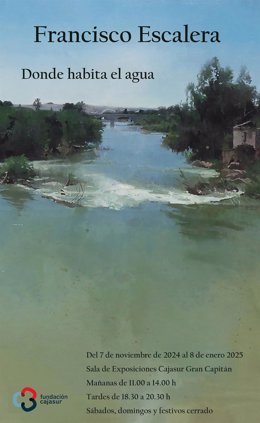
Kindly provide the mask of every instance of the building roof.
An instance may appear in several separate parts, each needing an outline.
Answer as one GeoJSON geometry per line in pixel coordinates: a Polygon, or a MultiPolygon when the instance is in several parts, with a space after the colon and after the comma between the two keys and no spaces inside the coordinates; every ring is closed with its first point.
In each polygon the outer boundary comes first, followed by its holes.
{"type": "Polygon", "coordinates": [[[246,122],[234,126],[233,129],[243,129],[248,127],[250,128],[255,127],[255,124],[251,121],[246,121],[246,122]]]}

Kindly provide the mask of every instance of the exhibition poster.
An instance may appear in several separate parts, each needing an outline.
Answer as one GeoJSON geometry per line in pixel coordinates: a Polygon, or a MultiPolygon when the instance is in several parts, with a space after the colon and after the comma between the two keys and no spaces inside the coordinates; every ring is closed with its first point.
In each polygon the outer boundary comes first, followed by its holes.
{"type": "Polygon", "coordinates": [[[0,94],[0,296],[1,384],[0,423],[172,423],[257,423],[259,419],[259,339],[260,309],[259,285],[260,263],[260,71],[259,42],[260,0],[254,0],[40,0],[0,0],[1,41],[0,94]]]}

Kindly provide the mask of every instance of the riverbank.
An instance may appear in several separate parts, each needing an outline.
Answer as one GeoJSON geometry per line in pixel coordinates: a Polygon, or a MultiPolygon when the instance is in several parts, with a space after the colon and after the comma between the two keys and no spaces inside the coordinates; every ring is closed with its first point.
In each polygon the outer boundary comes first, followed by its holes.
{"type": "Polygon", "coordinates": [[[196,160],[192,165],[198,167],[209,169],[218,169],[218,176],[206,182],[204,181],[184,181],[188,192],[198,195],[205,195],[212,191],[236,191],[256,199],[260,199],[260,162],[257,160],[248,164],[241,165],[241,163],[231,163],[225,166],[220,162],[208,162],[196,160]]]}
{"type": "MultiPolygon", "coordinates": [[[[252,159],[252,153],[247,155],[243,150],[239,152],[240,158],[239,162],[232,162],[228,164],[224,164],[222,160],[207,160],[197,159],[192,161],[193,156],[191,152],[184,154],[188,163],[190,163],[194,168],[211,169],[216,169],[218,176],[207,181],[197,180],[196,177],[193,181],[183,179],[183,184],[189,193],[196,195],[206,195],[212,192],[236,191],[256,199],[260,199],[260,163],[259,159],[252,159]]],[[[160,132],[160,129],[166,131],[166,137],[170,127],[168,120],[163,121],[161,116],[154,113],[153,114],[146,116],[146,118],[138,122],[142,129],[148,132],[160,132]],[[156,115],[158,121],[156,124],[154,122],[156,115]]],[[[165,135],[162,136],[162,146],[169,148],[165,142],[165,135]]]]}
{"type": "MultiPolygon", "coordinates": [[[[173,204],[203,204],[231,199],[246,194],[251,197],[259,198],[254,187],[252,191],[253,177],[249,178],[246,172],[242,170],[224,168],[220,171],[213,170],[213,163],[196,161],[196,163],[188,164],[177,171],[179,182],[176,186],[172,186],[159,192],[152,187],[147,190],[128,184],[122,184],[112,179],[105,181],[98,176],[89,175],[87,183],[85,177],[79,176],[77,170],[70,171],[70,166],[67,173],[60,177],[60,170],[53,172],[53,167],[67,159],[69,164],[73,157],[86,157],[87,153],[93,157],[97,157],[104,152],[108,154],[109,148],[105,147],[99,150],[93,143],[89,149],[85,147],[77,149],[72,154],[57,154],[50,160],[28,162],[24,155],[7,159],[0,172],[1,177],[0,184],[11,184],[15,183],[39,194],[43,197],[69,207],[93,207],[87,199],[92,197],[92,186],[100,186],[99,190],[103,190],[103,184],[105,183],[104,196],[112,199],[112,204],[108,200],[108,207],[121,209],[122,199],[126,198],[135,205],[144,202],[155,202],[173,204]]],[[[103,206],[107,202],[102,200],[94,203],[103,206]]],[[[171,155],[166,150],[160,149],[166,153],[171,160],[171,155]]],[[[135,129],[129,125],[130,130],[135,129]]]]}
{"type": "Polygon", "coordinates": [[[207,204],[238,198],[240,193],[234,191],[220,190],[212,190],[202,195],[189,192],[183,183],[182,173],[185,175],[185,180],[201,180],[205,183],[217,177],[218,173],[214,170],[195,168],[188,164],[183,156],[171,154],[160,145],[160,134],[144,133],[140,128],[123,124],[117,124],[114,128],[110,128],[108,124],[104,129],[102,148],[94,148],[88,151],[80,151],[71,156],[57,157],[50,160],[36,161],[31,162],[36,175],[33,179],[18,182],[25,184],[25,190],[29,190],[33,193],[70,207],[84,207],[88,208],[103,207],[118,210],[127,207],[137,207],[145,203],[152,203],[178,205],[207,204]],[[105,162],[105,174],[99,172],[99,166],[105,162]],[[126,136],[129,142],[123,141],[126,136]],[[115,140],[109,138],[111,134],[115,140]]]}
{"type": "Polygon", "coordinates": [[[39,101],[35,106],[35,110],[23,107],[4,106],[0,104],[0,159],[4,160],[9,157],[25,155],[29,159],[33,160],[49,158],[58,155],[66,155],[85,147],[90,143],[98,145],[101,141],[102,125],[102,121],[86,114],[81,103],[75,105],[71,103],[66,103],[61,111],[41,110],[39,101]]]}
{"type": "MultiPolygon", "coordinates": [[[[98,205],[116,209],[120,209],[124,205],[136,205],[146,202],[155,202],[169,204],[203,204],[222,201],[236,197],[244,192],[240,189],[236,189],[234,183],[225,183],[216,170],[192,166],[186,162],[185,157],[179,156],[181,164],[180,168],[175,168],[172,162],[173,155],[161,147],[160,142],[158,147],[165,160],[169,163],[167,172],[173,172],[176,177],[170,186],[159,189],[149,181],[146,188],[136,185],[135,181],[123,183],[113,178],[105,179],[99,175],[91,175],[86,176],[79,173],[76,166],[71,166],[74,160],[84,161],[86,157],[96,160],[99,156],[114,154],[105,145],[100,149],[93,144],[89,150],[85,147],[77,149],[73,154],[56,154],[50,159],[29,162],[24,155],[6,159],[1,171],[1,183],[16,183],[44,197],[69,207],[90,207],[98,205]],[[100,198],[90,201],[93,195],[93,187],[96,187],[99,193],[103,193],[100,198]],[[68,164],[67,172],[63,172],[64,163],[68,164]]],[[[139,151],[139,144],[134,146],[130,144],[122,144],[122,153],[119,160],[122,166],[125,160],[125,154],[133,158],[139,151]],[[133,147],[137,151],[132,151],[133,147]]],[[[125,131],[140,132],[136,127],[119,124],[118,129],[123,135],[125,131]]],[[[150,173],[147,169],[148,173],[144,179],[149,179],[150,173]]],[[[156,139],[161,135],[155,134],[156,139]]],[[[146,132],[146,136],[153,136],[146,132]]],[[[161,169],[164,174],[166,169],[161,169]]]]}

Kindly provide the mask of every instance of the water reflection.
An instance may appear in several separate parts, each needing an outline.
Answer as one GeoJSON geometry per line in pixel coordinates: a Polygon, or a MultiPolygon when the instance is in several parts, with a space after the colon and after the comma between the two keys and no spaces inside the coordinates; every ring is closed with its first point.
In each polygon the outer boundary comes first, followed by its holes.
{"type": "Polygon", "coordinates": [[[23,188],[23,187],[7,185],[8,186],[6,186],[0,190],[0,196],[5,200],[12,206],[14,206],[17,210],[22,211],[25,206],[25,204],[29,201],[34,199],[33,192],[28,188],[23,188]]]}
{"type": "Polygon", "coordinates": [[[236,212],[236,206],[225,204],[226,205],[220,204],[215,206],[209,205],[174,206],[172,206],[170,211],[166,211],[166,215],[170,218],[175,220],[180,229],[181,234],[190,238],[197,240],[224,238],[229,236],[231,231],[242,231],[249,223],[245,216],[238,212],[236,212]]]}

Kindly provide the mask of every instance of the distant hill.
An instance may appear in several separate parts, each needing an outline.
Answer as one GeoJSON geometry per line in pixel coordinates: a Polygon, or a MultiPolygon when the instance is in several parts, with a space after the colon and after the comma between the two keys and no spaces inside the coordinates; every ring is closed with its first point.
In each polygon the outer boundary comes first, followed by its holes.
{"type": "MultiPolygon", "coordinates": [[[[123,112],[125,108],[123,107],[110,106],[100,105],[91,105],[87,104],[86,103],[85,108],[86,113],[91,114],[99,114],[113,112],[123,112]]],[[[50,102],[42,104],[41,109],[42,110],[48,110],[59,111],[63,108],[63,104],[58,104],[50,102]]],[[[146,110],[152,110],[152,108],[131,107],[127,107],[128,112],[137,112],[141,109],[146,110]]],[[[34,107],[32,104],[28,105],[26,104],[22,104],[22,107],[33,109],[34,107]]]]}

